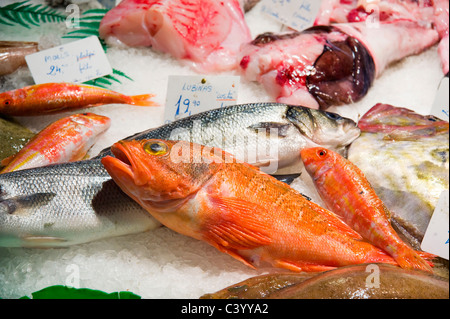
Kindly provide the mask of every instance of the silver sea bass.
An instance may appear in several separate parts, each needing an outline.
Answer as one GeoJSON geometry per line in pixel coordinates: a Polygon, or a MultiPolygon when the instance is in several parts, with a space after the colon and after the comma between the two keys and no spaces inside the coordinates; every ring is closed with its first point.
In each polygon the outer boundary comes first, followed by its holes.
{"type": "MultiPolygon", "coordinates": [[[[152,217],[118,188],[103,167],[99,160],[104,156],[111,155],[110,150],[106,149],[93,159],[65,164],[50,165],[45,167],[0,174],[0,246],[13,247],[59,247],[82,243],[105,238],[146,231],[161,226],[152,217]]],[[[182,119],[163,126],[133,135],[126,139],[166,139],[190,141],[239,153],[243,160],[249,160],[252,164],[274,168],[295,167],[300,162],[298,153],[303,147],[321,145],[343,152],[349,144],[359,136],[360,130],[352,120],[343,118],[336,114],[297,106],[290,106],[282,104],[265,103],[232,106],[206,112],[182,119]]]]}

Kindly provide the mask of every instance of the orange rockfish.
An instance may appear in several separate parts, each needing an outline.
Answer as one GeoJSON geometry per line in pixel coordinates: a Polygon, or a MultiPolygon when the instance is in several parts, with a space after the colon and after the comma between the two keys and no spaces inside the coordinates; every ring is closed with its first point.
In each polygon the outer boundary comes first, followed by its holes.
{"type": "Polygon", "coordinates": [[[4,167],[0,172],[3,173],[11,172],[16,170],[42,166],[49,164],[60,163],[81,160],[96,141],[97,137],[104,132],[110,127],[110,119],[107,117],[90,113],[72,115],[61,119],[49,125],[35,136],[16,154],[3,160],[1,163],[4,167]]]}
{"type": "Polygon", "coordinates": [[[342,217],[345,222],[370,242],[390,254],[402,268],[431,271],[430,263],[423,258],[433,258],[433,256],[422,252],[417,252],[402,241],[391,225],[389,211],[368,182],[361,170],[348,160],[333,151],[320,147],[303,149],[300,154],[306,169],[312,178],[320,196],[330,210],[342,217]]]}
{"type": "Polygon", "coordinates": [[[12,116],[23,116],[40,115],[62,111],[77,109],[106,104],[127,104],[143,106],[156,106],[157,104],[150,99],[155,96],[152,94],[129,96],[113,91],[93,86],[83,85],[68,83],[46,83],[26,87],[2,93],[0,93],[0,114],[12,116]]]}
{"type": "Polygon", "coordinates": [[[395,260],[382,250],[362,240],[361,236],[342,221],[338,216],[310,201],[289,186],[262,172],[257,168],[246,163],[238,163],[233,156],[219,149],[186,142],[168,141],[152,139],[137,141],[121,141],[113,145],[111,150],[115,157],[109,156],[102,158],[102,162],[108,172],[120,188],[163,224],[176,232],[204,241],[248,265],[255,268],[262,262],[267,262],[276,267],[286,268],[295,271],[322,271],[345,265],[365,263],[385,263],[396,264],[395,260]]]}

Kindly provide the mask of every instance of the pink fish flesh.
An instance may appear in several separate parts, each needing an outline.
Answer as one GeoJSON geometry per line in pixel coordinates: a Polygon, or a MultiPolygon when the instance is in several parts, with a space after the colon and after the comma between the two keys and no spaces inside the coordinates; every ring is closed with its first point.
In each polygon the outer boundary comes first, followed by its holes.
{"type": "Polygon", "coordinates": [[[368,0],[323,0],[321,6],[319,13],[315,21],[315,25],[327,25],[335,23],[360,22],[364,22],[370,19],[369,22],[384,21],[391,21],[401,19],[420,21],[424,24],[431,26],[431,22],[434,13],[433,4],[433,0],[368,0]]]}
{"type": "Polygon", "coordinates": [[[207,0],[124,0],[116,7],[107,13],[100,23],[99,35],[110,45],[122,44],[133,47],[151,47],[155,50],[171,54],[174,58],[185,61],[196,70],[204,72],[211,72],[229,70],[237,66],[236,55],[242,43],[251,41],[250,31],[244,19],[244,15],[238,0],[211,1],[207,0]]]}
{"type": "Polygon", "coordinates": [[[439,54],[441,59],[442,69],[444,74],[448,75],[449,71],[449,0],[434,0],[434,18],[433,22],[436,29],[440,36],[441,40],[438,49],[439,54]]]}
{"type": "Polygon", "coordinates": [[[302,105],[308,107],[325,109],[333,105],[349,104],[357,101],[366,95],[375,78],[380,75],[388,65],[410,55],[419,53],[437,43],[439,36],[435,30],[424,27],[413,21],[398,20],[381,22],[377,28],[367,26],[364,22],[356,23],[336,24],[332,26],[317,26],[304,31],[278,35],[271,33],[262,34],[250,43],[243,45],[239,57],[241,73],[246,80],[260,82],[266,90],[277,102],[302,105]]]}
{"type": "Polygon", "coordinates": [[[377,0],[373,1],[363,0],[323,0],[321,8],[315,22],[316,25],[327,25],[335,23],[352,23],[357,22],[376,23],[379,21],[393,21],[401,19],[415,21],[421,25],[435,28],[439,34],[440,42],[438,49],[444,74],[448,74],[449,68],[449,0],[377,0]]]}

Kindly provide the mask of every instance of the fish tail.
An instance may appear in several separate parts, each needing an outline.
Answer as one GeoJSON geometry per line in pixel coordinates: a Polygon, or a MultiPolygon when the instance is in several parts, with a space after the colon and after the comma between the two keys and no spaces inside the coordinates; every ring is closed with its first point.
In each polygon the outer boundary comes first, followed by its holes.
{"type": "Polygon", "coordinates": [[[141,95],[138,95],[130,96],[130,104],[140,106],[158,106],[158,104],[156,102],[152,101],[152,98],[156,95],[152,94],[145,94],[141,95]]]}
{"type": "Polygon", "coordinates": [[[408,269],[413,269],[422,270],[428,272],[432,272],[433,263],[425,259],[433,259],[432,255],[427,253],[421,252],[417,252],[412,249],[406,249],[396,256],[395,259],[401,268],[408,269]]]}
{"type": "Polygon", "coordinates": [[[364,262],[367,263],[382,263],[394,265],[398,265],[397,261],[391,256],[389,255],[384,251],[380,249],[376,248],[370,252],[370,254],[364,262]]]}

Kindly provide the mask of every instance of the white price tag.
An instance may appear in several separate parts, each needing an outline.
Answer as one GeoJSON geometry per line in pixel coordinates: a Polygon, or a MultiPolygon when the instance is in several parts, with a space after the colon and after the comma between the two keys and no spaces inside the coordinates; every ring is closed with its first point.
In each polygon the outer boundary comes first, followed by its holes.
{"type": "Polygon", "coordinates": [[[165,123],[167,123],[202,112],[222,107],[236,104],[237,100],[240,80],[240,76],[169,76],[164,119],[165,123]]]}
{"type": "Polygon", "coordinates": [[[297,31],[301,31],[313,26],[314,23],[321,7],[321,0],[263,0],[262,2],[261,11],[274,18],[283,24],[288,26],[297,31]]]}
{"type": "Polygon", "coordinates": [[[449,258],[449,191],[447,190],[441,193],[441,195],[435,210],[433,214],[423,239],[421,246],[422,250],[423,250],[429,253],[437,255],[448,260],[449,258]]]}
{"type": "Polygon", "coordinates": [[[445,77],[441,82],[437,92],[433,106],[430,114],[435,116],[443,120],[448,121],[449,121],[449,78],[445,77]]]}
{"type": "Polygon", "coordinates": [[[72,83],[88,81],[112,73],[112,69],[97,36],[92,36],[55,47],[26,56],[26,61],[36,84],[55,82],[72,82],[72,83]]]}

